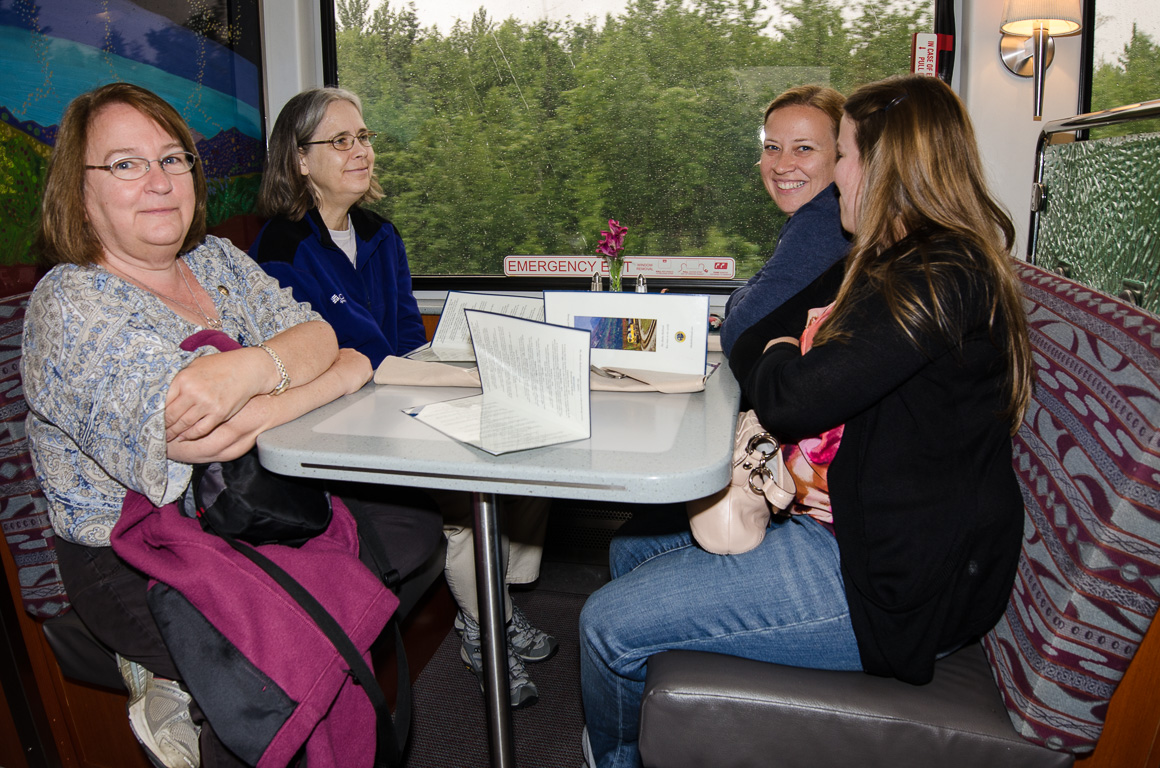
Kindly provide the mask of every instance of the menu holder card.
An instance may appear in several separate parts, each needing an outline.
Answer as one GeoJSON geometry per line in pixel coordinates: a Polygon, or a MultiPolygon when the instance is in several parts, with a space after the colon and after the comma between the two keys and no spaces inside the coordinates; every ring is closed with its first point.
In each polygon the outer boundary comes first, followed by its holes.
{"type": "Polygon", "coordinates": [[[626,369],[706,376],[709,297],[705,295],[597,292],[545,291],[544,296],[545,320],[552,324],[591,331],[592,364],[603,369],[626,369]]]}
{"type": "Polygon", "coordinates": [[[465,310],[472,309],[541,321],[544,319],[543,299],[539,297],[512,296],[452,291],[447,296],[432,341],[408,353],[405,357],[411,360],[445,362],[470,362],[476,359],[473,350],[470,331],[464,314],[465,310]]]}
{"type": "Polygon", "coordinates": [[[404,409],[408,414],[452,438],[495,455],[586,439],[591,436],[590,403],[590,361],[589,332],[469,308],[465,313],[470,328],[483,394],[404,409]]]}

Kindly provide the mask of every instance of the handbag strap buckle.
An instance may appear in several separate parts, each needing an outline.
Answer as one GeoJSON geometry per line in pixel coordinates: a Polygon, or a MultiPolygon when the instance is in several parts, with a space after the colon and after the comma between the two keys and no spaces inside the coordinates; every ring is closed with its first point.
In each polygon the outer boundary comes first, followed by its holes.
{"type": "Polygon", "coordinates": [[[764,495],[765,484],[773,479],[773,472],[763,463],[751,471],[748,477],[748,484],[751,491],[759,495],[764,495]]]}
{"type": "Polygon", "coordinates": [[[755,494],[762,494],[765,484],[773,478],[773,473],[767,466],[767,462],[779,452],[780,445],[777,439],[767,432],[761,432],[751,437],[746,444],[745,452],[738,463],[744,470],[751,470],[748,479],[748,485],[755,494]]]}
{"type": "Polygon", "coordinates": [[[749,454],[757,453],[761,454],[760,462],[763,466],[767,459],[778,452],[780,448],[779,441],[768,432],[763,432],[757,434],[750,438],[746,446],[746,453],[749,454]]]}

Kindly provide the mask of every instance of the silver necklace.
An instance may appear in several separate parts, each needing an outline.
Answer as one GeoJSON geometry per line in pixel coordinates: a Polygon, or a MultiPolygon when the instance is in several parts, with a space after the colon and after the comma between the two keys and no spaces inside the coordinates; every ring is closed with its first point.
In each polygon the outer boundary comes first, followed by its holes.
{"type": "MultiPolygon", "coordinates": [[[[193,308],[188,304],[158,290],[148,287],[126,273],[122,273],[120,269],[115,270],[125,279],[159,298],[177,305],[188,311],[199,315],[205,320],[205,327],[214,330],[222,330],[222,323],[220,318],[210,318],[201,308],[183,271],[182,272],[179,262],[176,267],[194,303],[193,308]]],[[[109,265],[104,265],[110,272],[109,265]]]]}
{"type": "Polygon", "coordinates": [[[222,323],[220,318],[210,318],[207,314],[202,311],[201,306],[192,290],[184,271],[182,271],[179,263],[178,270],[189,293],[191,299],[194,303],[198,312],[205,320],[206,327],[213,330],[222,330],[222,323]]]}

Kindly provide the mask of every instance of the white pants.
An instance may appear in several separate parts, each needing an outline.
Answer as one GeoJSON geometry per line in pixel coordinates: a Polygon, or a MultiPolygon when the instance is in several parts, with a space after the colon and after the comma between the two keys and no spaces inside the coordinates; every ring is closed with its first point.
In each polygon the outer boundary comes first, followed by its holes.
{"type": "MultiPolygon", "coordinates": [[[[512,609],[508,585],[532,583],[539,577],[550,499],[506,495],[497,497],[497,503],[502,505],[503,531],[501,538],[501,566],[504,576],[504,601],[505,621],[511,621],[512,609]]],[[[479,618],[474,549],[473,518],[470,493],[449,491],[429,491],[440,506],[444,520],[443,531],[447,541],[445,576],[452,595],[461,610],[477,622],[479,618]]]]}

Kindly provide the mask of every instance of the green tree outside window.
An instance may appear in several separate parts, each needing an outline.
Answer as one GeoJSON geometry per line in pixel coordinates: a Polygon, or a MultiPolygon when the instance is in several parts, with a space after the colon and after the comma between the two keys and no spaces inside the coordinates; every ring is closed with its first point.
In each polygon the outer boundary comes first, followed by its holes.
{"type": "Polygon", "coordinates": [[[421,26],[413,5],[371,4],[371,0],[337,0],[339,83],[362,97],[368,126],[378,132],[376,170],[387,196],[374,207],[394,222],[405,238],[415,274],[498,274],[508,254],[594,254],[599,232],[610,217],[629,224],[626,254],[730,256],[737,259],[739,278],[753,274],[769,255],[784,218],[766,195],[757,176],[761,116],[767,102],[787,87],[808,82],[828,84],[846,93],[859,84],[908,71],[911,34],[931,28],[928,0],[800,0],[780,4],[777,25],[761,0],[632,0],[624,12],[599,21],[535,22],[492,18],[484,8],[445,31],[421,26]]]}

